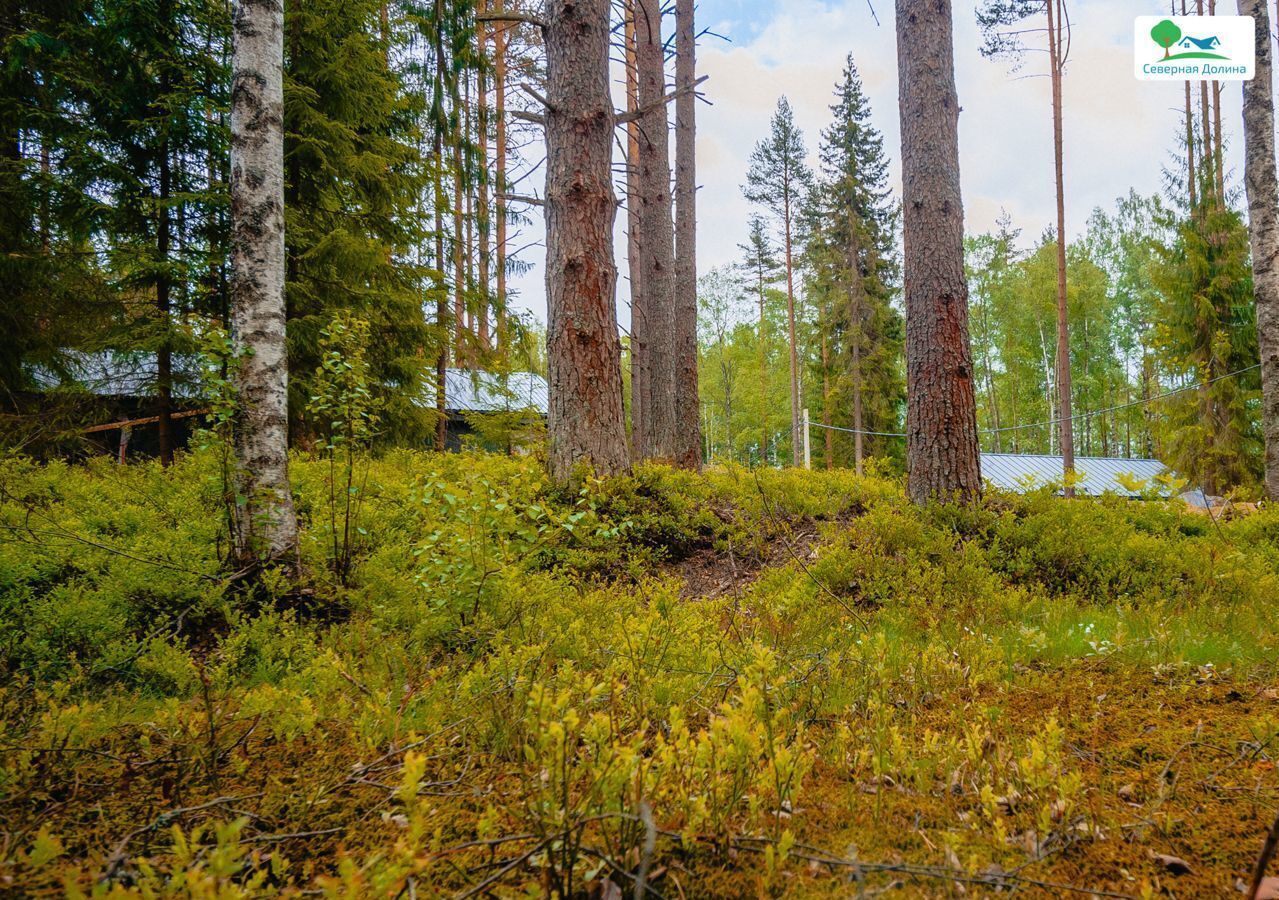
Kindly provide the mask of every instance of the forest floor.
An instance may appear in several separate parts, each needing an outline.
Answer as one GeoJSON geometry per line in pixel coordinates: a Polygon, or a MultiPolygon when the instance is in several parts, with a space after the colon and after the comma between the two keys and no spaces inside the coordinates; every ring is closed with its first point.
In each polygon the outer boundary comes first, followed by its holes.
{"type": "Polygon", "coordinates": [[[209,452],[183,458],[175,469],[0,461],[0,894],[77,896],[634,897],[789,896],[1239,896],[1279,805],[1279,510],[1215,523],[1171,503],[995,495],[975,509],[915,509],[894,480],[833,473],[715,470],[696,476],[655,467],[565,493],[546,484],[534,460],[402,453],[354,466],[361,501],[345,568],[343,507],[329,505],[344,468],[301,458],[294,462],[306,589],[271,575],[250,592],[227,579],[218,460],[209,452]]]}

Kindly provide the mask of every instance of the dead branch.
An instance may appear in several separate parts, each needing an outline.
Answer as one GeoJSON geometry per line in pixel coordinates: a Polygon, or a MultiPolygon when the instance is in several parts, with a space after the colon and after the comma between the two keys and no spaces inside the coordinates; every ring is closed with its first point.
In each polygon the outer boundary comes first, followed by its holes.
{"type": "Polygon", "coordinates": [[[709,76],[704,75],[694,81],[675,89],[656,101],[626,112],[619,112],[615,114],[615,124],[624,124],[639,120],[649,113],[690,92],[695,91],[698,86],[707,80],[709,76]]]}

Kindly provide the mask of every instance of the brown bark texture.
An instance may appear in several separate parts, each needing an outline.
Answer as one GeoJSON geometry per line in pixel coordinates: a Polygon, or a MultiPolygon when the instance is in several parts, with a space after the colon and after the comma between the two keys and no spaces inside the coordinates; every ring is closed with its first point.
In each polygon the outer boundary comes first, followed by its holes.
{"type": "Polygon", "coordinates": [[[1263,407],[1262,422],[1265,441],[1265,482],[1267,497],[1279,501],[1279,178],[1276,171],[1275,122],[1273,90],[1273,58],[1268,10],[1264,0],[1237,0],[1240,16],[1252,16],[1256,24],[1256,66],[1254,79],[1243,83],[1243,107],[1245,154],[1245,182],[1249,211],[1249,222],[1258,335],[1260,347],[1263,407]]]}
{"type": "Polygon", "coordinates": [[[694,11],[694,0],[676,0],[676,86],[685,90],[676,100],[675,193],[674,339],[675,401],[674,461],[681,468],[699,470],[702,460],[697,360],[697,313],[695,109],[697,99],[692,87],[696,77],[694,11]]]}
{"type": "Polygon", "coordinates": [[[550,472],[557,481],[567,483],[580,463],[588,463],[598,475],[616,475],[629,469],[623,405],[620,351],[615,308],[616,271],[613,254],[613,226],[616,208],[611,172],[614,114],[609,87],[609,0],[551,0],[546,9],[547,88],[550,105],[546,112],[547,171],[546,188],[550,472]]]}
{"type": "Polygon", "coordinates": [[[1062,73],[1064,62],[1062,0],[1048,0],[1047,7],[1054,142],[1054,163],[1057,222],[1056,244],[1057,266],[1057,326],[1056,360],[1060,441],[1063,460],[1063,474],[1066,479],[1065,496],[1073,496],[1074,450],[1072,387],[1069,334],[1065,214],[1062,73]]]}
{"type": "MultiPolygon", "coordinates": [[[[639,165],[639,123],[633,118],[626,123],[626,173],[627,245],[631,314],[630,345],[631,397],[631,435],[633,455],[637,458],[650,456],[651,434],[647,412],[649,386],[648,333],[646,298],[641,279],[642,241],[640,226],[638,169],[639,165]]],[[[638,109],[638,85],[634,2],[628,2],[624,11],[625,69],[627,112],[633,115],[638,109]]]]}
{"type": "Polygon", "coordinates": [[[272,561],[296,566],[297,528],[288,475],[286,321],[284,291],[285,270],[283,148],[283,7],[280,0],[239,0],[234,7],[231,114],[231,164],[230,185],[232,234],[230,287],[233,334],[241,357],[235,373],[238,404],[234,430],[235,474],[235,554],[241,567],[272,561]]]}
{"type": "Polygon", "coordinates": [[[644,405],[650,443],[640,451],[645,455],[668,460],[675,458],[676,400],[674,330],[674,258],[669,133],[665,96],[665,54],[661,36],[662,0],[635,0],[637,50],[638,102],[642,114],[638,121],[638,232],[642,237],[638,271],[645,302],[649,383],[644,405]]]}
{"type": "Polygon", "coordinates": [[[980,496],[981,484],[973,370],[967,318],[967,287],[963,263],[963,223],[958,144],[959,103],[955,90],[951,0],[898,0],[896,21],[898,52],[903,185],[904,285],[906,312],[908,493],[913,502],[972,500],[980,496]]]}

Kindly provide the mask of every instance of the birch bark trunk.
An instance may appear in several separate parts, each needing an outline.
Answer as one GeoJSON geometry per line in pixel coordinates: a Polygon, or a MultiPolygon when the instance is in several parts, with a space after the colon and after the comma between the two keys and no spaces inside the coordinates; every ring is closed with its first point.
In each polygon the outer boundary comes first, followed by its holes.
{"type": "Polygon", "coordinates": [[[231,115],[231,282],[232,328],[237,347],[244,353],[235,374],[238,402],[234,433],[236,502],[234,553],[242,568],[277,562],[297,568],[297,526],[288,476],[286,320],[284,294],[285,261],[283,151],[283,6],[280,0],[239,0],[234,8],[231,115]]]}
{"type": "Polygon", "coordinates": [[[1245,147],[1245,182],[1249,208],[1249,228],[1253,265],[1253,278],[1262,371],[1262,422],[1265,441],[1265,484],[1268,497],[1279,501],[1279,177],[1276,173],[1275,122],[1272,79],[1273,71],[1269,16],[1265,0],[1238,0],[1239,15],[1255,17],[1256,66],[1254,79],[1243,84],[1243,108],[1245,147]]]}

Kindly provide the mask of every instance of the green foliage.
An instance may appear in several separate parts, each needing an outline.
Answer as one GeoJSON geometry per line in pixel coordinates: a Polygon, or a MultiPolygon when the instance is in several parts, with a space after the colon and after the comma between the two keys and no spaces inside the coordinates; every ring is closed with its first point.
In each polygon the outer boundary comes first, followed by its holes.
{"type": "MultiPolygon", "coordinates": [[[[361,539],[345,588],[316,577],[311,604],[295,608],[292,591],[250,597],[227,589],[218,459],[212,448],[180,457],[174,467],[49,464],[6,458],[0,477],[0,815],[29,828],[0,862],[20,887],[89,890],[111,865],[100,851],[134,833],[108,880],[119,895],[220,891],[219,897],[307,889],[393,894],[410,881],[457,893],[491,874],[489,850],[530,861],[503,874],[500,889],[602,890],[601,880],[632,874],[647,853],[654,873],[677,861],[687,895],[734,895],[822,880],[792,858],[856,833],[865,860],[900,855],[945,864],[945,846],[976,873],[995,863],[1006,871],[1068,841],[1071,866],[1130,846],[1115,824],[1133,818],[1102,773],[1153,758],[1153,780],[1176,746],[1205,727],[1202,711],[1175,713],[1207,679],[1231,679],[1247,697],[1274,677],[1278,644],[1271,599],[1279,586],[1279,521],[1272,509],[1214,525],[1174,501],[1065,501],[1049,493],[993,496],[977,508],[914,507],[894,479],[727,466],[696,474],[652,466],[567,493],[548,484],[537,460],[498,455],[397,452],[356,461],[367,473],[361,539]],[[1152,731],[1135,691],[1160,692],[1163,726],[1152,731]],[[1160,750],[1107,749],[1128,733],[1160,750]],[[890,837],[922,828],[932,846],[890,837]],[[1130,715],[1129,732],[1096,723],[1130,715]],[[77,796],[71,784],[105,786],[77,796]]],[[[318,574],[329,566],[329,458],[291,459],[306,569],[318,574]]],[[[1213,722],[1248,742],[1274,733],[1274,724],[1235,700],[1213,722]]],[[[1223,785],[1244,788],[1270,776],[1244,756],[1223,785]]],[[[352,360],[340,352],[317,383],[344,384],[352,360]]],[[[1233,792],[1201,793],[1188,778],[1186,803],[1227,804],[1233,792]]]]}

